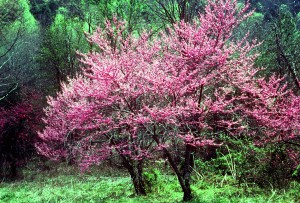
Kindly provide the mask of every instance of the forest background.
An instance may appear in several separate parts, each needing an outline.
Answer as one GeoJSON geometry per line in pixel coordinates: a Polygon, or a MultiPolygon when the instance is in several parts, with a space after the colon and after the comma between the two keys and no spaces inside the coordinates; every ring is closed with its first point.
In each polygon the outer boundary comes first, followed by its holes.
{"type": "MultiPolygon", "coordinates": [[[[140,36],[144,31],[151,33],[150,37],[154,38],[177,22],[182,21],[190,23],[197,17],[199,13],[204,13],[206,1],[196,0],[105,0],[101,1],[93,0],[29,0],[0,0],[0,148],[0,177],[3,182],[27,179],[28,168],[34,174],[38,173],[51,174],[55,168],[55,164],[37,153],[36,146],[41,140],[37,132],[41,132],[45,126],[41,119],[45,115],[43,110],[46,106],[46,96],[56,96],[58,91],[63,90],[63,82],[67,82],[68,77],[75,78],[81,71],[80,53],[87,53],[96,47],[87,37],[95,32],[98,26],[104,28],[106,20],[112,22],[115,16],[126,22],[125,35],[140,36]]],[[[204,177],[213,176],[212,180],[206,180],[208,185],[215,181],[222,185],[238,185],[243,188],[246,184],[250,189],[254,185],[260,188],[285,189],[298,182],[300,177],[299,152],[299,134],[295,138],[278,142],[269,142],[263,146],[255,143],[251,137],[233,137],[220,130],[219,142],[223,143],[221,147],[211,146],[204,147],[197,151],[192,173],[196,174],[193,184],[198,185],[204,177]]],[[[256,40],[263,43],[254,50],[260,54],[255,61],[254,68],[265,67],[263,71],[259,72],[260,76],[268,78],[273,74],[284,77],[289,87],[299,97],[300,60],[298,56],[300,51],[300,2],[285,0],[252,0],[249,8],[256,11],[235,29],[231,40],[241,40],[248,33],[248,41],[256,40]]],[[[146,184],[146,190],[151,194],[159,193],[157,188],[161,187],[158,179],[169,173],[168,165],[163,160],[155,167],[147,166],[143,174],[146,184]]],[[[101,165],[102,169],[92,168],[96,174],[102,171],[113,170],[112,174],[123,174],[122,163],[112,157],[101,165]]],[[[63,170],[76,172],[73,160],[69,157],[61,161],[63,170]]],[[[5,191],[0,199],[8,201],[5,191]]],[[[170,185],[176,185],[175,181],[165,182],[170,185]]],[[[174,155],[180,151],[180,147],[173,151],[174,155]]],[[[241,7],[245,2],[239,1],[241,7]]]]}

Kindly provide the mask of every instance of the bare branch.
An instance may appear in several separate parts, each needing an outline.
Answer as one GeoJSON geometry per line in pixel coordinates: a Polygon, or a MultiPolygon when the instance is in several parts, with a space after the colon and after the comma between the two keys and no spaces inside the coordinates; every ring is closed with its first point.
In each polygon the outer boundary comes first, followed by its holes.
{"type": "Polygon", "coordinates": [[[7,55],[13,48],[18,40],[21,30],[21,26],[20,26],[17,32],[17,34],[12,44],[11,45],[4,54],[3,53],[0,57],[1,58],[7,55]]]}
{"type": "Polygon", "coordinates": [[[0,97],[0,101],[3,100],[8,96],[10,95],[8,94],[10,94],[18,88],[18,83],[16,83],[14,87],[9,90],[4,96],[0,97]]]}

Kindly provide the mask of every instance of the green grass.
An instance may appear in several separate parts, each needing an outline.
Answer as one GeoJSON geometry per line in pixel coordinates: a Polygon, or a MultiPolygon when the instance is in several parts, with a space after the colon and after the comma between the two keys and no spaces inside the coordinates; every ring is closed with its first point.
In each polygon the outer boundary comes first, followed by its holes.
{"type": "MultiPolygon", "coordinates": [[[[104,171],[99,169],[87,174],[80,174],[77,170],[72,167],[67,170],[66,167],[62,170],[39,172],[25,171],[23,180],[10,183],[1,183],[0,188],[0,203],[40,203],[47,202],[51,203],[94,202],[100,203],[105,202],[110,203],[164,203],[181,202],[182,196],[181,189],[173,175],[160,175],[159,179],[152,188],[152,192],[144,197],[134,195],[134,191],[130,178],[123,173],[116,174],[112,171],[104,171]]],[[[213,203],[241,202],[250,203],[267,203],[276,202],[288,203],[299,202],[300,198],[300,184],[293,181],[286,190],[267,189],[263,190],[253,185],[246,184],[238,185],[231,176],[225,176],[207,175],[205,176],[195,176],[192,187],[195,198],[192,202],[213,203]]]]}

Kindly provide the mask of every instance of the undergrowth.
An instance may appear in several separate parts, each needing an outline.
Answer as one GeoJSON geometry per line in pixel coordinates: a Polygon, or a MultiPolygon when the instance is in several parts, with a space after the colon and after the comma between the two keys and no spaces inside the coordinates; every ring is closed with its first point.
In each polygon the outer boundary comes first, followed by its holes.
{"type": "MultiPolygon", "coordinates": [[[[109,202],[128,203],[172,203],[181,202],[182,197],[182,193],[175,176],[171,174],[166,174],[158,169],[148,170],[145,174],[151,183],[151,189],[147,196],[136,196],[130,179],[124,173],[120,172],[116,173],[107,168],[93,169],[90,173],[80,174],[75,167],[65,166],[61,166],[50,169],[49,171],[33,171],[29,168],[23,172],[25,178],[21,181],[0,184],[0,203],[39,203],[43,202],[76,203],[84,202],[95,203],[109,202]]],[[[271,187],[262,189],[256,185],[244,182],[239,184],[232,175],[200,174],[195,171],[193,181],[192,189],[195,197],[192,203],[211,203],[242,202],[249,203],[270,202],[296,203],[300,198],[299,189],[300,191],[300,184],[296,182],[292,182],[284,189],[279,190],[271,187]]]]}

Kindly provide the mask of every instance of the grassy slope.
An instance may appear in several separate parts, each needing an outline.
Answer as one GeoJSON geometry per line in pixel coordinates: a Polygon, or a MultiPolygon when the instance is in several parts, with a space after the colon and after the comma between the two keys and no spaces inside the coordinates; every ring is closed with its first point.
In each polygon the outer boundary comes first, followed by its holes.
{"type": "MultiPolygon", "coordinates": [[[[29,171],[25,172],[25,180],[12,183],[4,183],[0,184],[0,203],[29,203],[34,202],[38,203],[47,202],[63,202],[67,203],[78,202],[92,202],[103,203],[101,202],[136,203],[181,202],[182,194],[179,186],[174,176],[168,175],[160,175],[151,192],[147,197],[138,197],[133,194],[133,188],[131,184],[130,178],[120,174],[104,173],[100,171],[82,175],[77,173],[77,170],[70,168],[69,171],[35,172],[29,171]]],[[[235,202],[249,202],[257,203],[261,202],[265,203],[270,202],[300,202],[300,183],[292,183],[289,189],[280,191],[274,190],[262,190],[257,187],[244,184],[239,187],[233,179],[229,176],[220,177],[214,176],[198,176],[194,179],[193,190],[196,195],[194,202],[216,203],[235,202]]]]}

